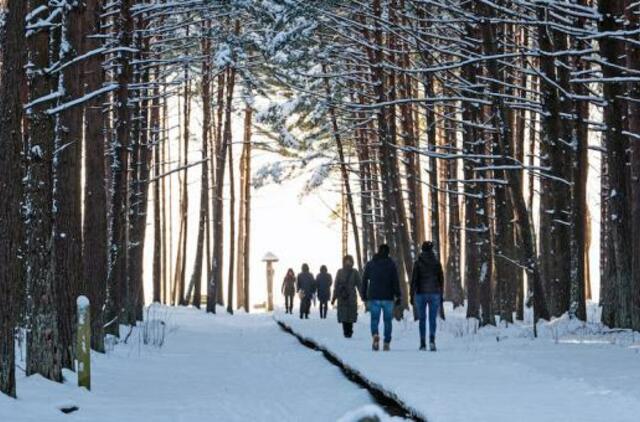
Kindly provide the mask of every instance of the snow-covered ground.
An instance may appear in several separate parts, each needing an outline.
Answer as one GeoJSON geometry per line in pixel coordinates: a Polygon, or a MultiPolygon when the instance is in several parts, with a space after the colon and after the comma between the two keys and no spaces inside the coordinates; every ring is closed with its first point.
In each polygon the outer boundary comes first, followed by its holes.
{"type": "Polygon", "coordinates": [[[151,315],[166,322],[167,333],[164,345],[159,347],[142,344],[140,331],[134,331],[126,344],[117,344],[107,355],[93,354],[92,392],[76,387],[75,374],[66,371],[67,382],[59,385],[37,376],[26,378],[20,374],[18,381],[18,399],[14,400],[0,394],[0,422],[39,421],[110,421],[153,421],[318,421],[349,420],[364,413],[379,412],[367,391],[348,381],[338,369],[327,362],[320,353],[304,347],[292,336],[282,331],[269,315],[236,315],[232,317],[222,312],[215,316],[193,309],[181,308],[157,308],[151,315]],[[77,406],[79,410],[66,416],[59,408],[77,406]]]}
{"type": "MultiPolygon", "coordinates": [[[[583,324],[563,318],[550,323],[539,323],[539,338],[533,339],[531,325],[512,325],[507,328],[486,327],[478,330],[476,324],[465,319],[463,310],[452,311],[448,306],[447,321],[440,323],[437,353],[418,352],[418,323],[411,320],[395,322],[391,353],[372,352],[370,347],[369,315],[361,313],[352,339],[344,339],[332,311],[327,320],[320,320],[315,310],[310,320],[300,320],[294,315],[276,314],[275,318],[283,322],[301,336],[328,350],[350,368],[395,396],[419,415],[431,422],[526,422],[530,421],[635,422],[640,421],[640,334],[610,330],[596,323],[583,324]]],[[[597,317],[593,307],[590,315],[597,317]]]]}

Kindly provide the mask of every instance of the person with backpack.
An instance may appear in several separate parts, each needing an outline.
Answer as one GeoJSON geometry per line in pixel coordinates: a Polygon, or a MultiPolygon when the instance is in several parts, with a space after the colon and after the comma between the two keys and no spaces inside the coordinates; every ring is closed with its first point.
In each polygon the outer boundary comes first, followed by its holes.
{"type": "Polygon", "coordinates": [[[426,350],[426,331],[427,309],[428,307],[429,337],[429,347],[430,351],[436,351],[436,345],[435,341],[437,325],[437,316],[442,302],[444,285],[444,277],[442,265],[434,253],[434,246],[432,242],[427,241],[422,244],[421,253],[414,265],[412,274],[410,290],[411,300],[418,312],[420,341],[420,350],[426,350]]]}
{"type": "Polygon", "coordinates": [[[346,255],[343,259],[343,267],[336,273],[335,286],[331,302],[334,306],[337,300],[337,314],[338,322],[342,324],[344,337],[351,338],[353,334],[353,324],[357,322],[358,310],[358,294],[361,293],[361,278],[358,270],[354,268],[354,260],[352,256],[346,255]]]}
{"type": "Polygon", "coordinates": [[[381,314],[383,315],[384,328],[383,351],[389,351],[392,334],[392,322],[393,318],[394,304],[399,304],[401,299],[401,294],[397,266],[390,256],[390,250],[388,245],[382,244],[379,248],[378,252],[366,266],[363,277],[362,299],[366,301],[371,317],[372,350],[378,351],[380,342],[379,331],[379,325],[381,314]]]}
{"type": "Polygon", "coordinates": [[[328,271],[326,266],[322,265],[320,268],[320,273],[316,277],[316,282],[317,296],[320,306],[320,315],[321,319],[326,319],[327,315],[328,307],[328,303],[331,298],[331,294],[332,276],[328,271]]]}
{"type": "Polygon", "coordinates": [[[294,271],[290,268],[287,272],[282,285],[281,291],[285,298],[285,309],[287,314],[292,314],[293,310],[293,306],[294,298],[296,291],[296,279],[294,271]]]}
{"type": "Polygon", "coordinates": [[[310,311],[312,299],[315,293],[315,280],[312,274],[310,273],[308,264],[302,264],[302,270],[300,274],[298,274],[297,281],[297,292],[299,293],[301,301],[300,306],[300,319],[308,319],[310,311]]]}

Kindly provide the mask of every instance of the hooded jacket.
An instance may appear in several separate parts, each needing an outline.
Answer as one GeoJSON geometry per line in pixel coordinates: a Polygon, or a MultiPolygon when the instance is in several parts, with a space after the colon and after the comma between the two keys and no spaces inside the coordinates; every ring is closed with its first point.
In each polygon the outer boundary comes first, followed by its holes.
{"type": "Polygon", "coordinates": [[[423,251],[420,255],[418,259],[414,264],[411,282],[411,294],[422,294],[437,293],[442,294],[444,287],[444,280],[443,269],[441,264],[433,252],[427,252],[423,251]]]}
{"type": "Polygon", "coordinates": [[[376,254],[370,262],[366,264],[362,282],[362,296],[363,300],[394,300],[401,297],[398,272],[395,262],[388,256],[376,254]]]}

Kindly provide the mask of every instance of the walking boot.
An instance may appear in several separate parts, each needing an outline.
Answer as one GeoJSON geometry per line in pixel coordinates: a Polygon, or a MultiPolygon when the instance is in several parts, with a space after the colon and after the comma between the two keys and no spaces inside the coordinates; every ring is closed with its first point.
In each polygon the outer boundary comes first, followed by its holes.
{"type": "Polygon", "coordinates": [[[383,351],[390,351],[390,343],[388,342],[384,342],[383,347],[383,351]]]}
{"type": "Polygon", "coordinates": [[[380,340],[379,335],[374,335],[373,337],[372,350],[374,351],[378,351],[379,349],[379,344],[380,340]]]}
{"type": "Polygon", "coordinates": [[[427,347],[426,349],[426,341],[425,339],[421,339],[420,344],[419,350],[422,351],[426,351],[427,347]]]}
{"type": "Polygon", "coordinates": [[[429,348],[430,351],[435,352],[437,350],[435,342],[435,337],[430,337],[430,341],[429,348]]]}

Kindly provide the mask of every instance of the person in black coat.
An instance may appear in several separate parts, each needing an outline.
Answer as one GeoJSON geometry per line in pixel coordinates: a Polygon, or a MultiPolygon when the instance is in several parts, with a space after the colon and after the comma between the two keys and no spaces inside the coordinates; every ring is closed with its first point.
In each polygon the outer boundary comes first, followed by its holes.
{"type": "Polygon", "coordinates": [[[300,318],[308,319],[311,305],[311,301],[315,293],[315,280],[312,274],[310,273],[308,264],[302,264],[302,272],[298,274],[296,287],[301,299],[300,310],[300,318]]]}
{"type": "Polygon", "coordinates": [[[294,271],[290,268],[287,273],[283,281],[282,287],[281,289],[282,293],[285,297],[285,303],[286,313],[292,314],[293,310],[293,306],[294,298],[296,291],[296,277],[294,271]]]}
{"type": "Polygon", "coordinates": [[[421,249],[422,251],[418,259],[415,263],[413,269],[410,288],[411,300],[417,308],[419,318],[420,350],[426,350],[426,330],[427,308],[428,306],[429,335],[430,351],[436,351],[435,339],[437,326],[437,316],[442,302],[444,285],[444,277],[442,265],[435,255],[434,250],[434,246],[432,242],[423,242],[421,249]]]}
{"type": "Polygon", "coordinates": [[[327,316],[328,307],[328,303],[331,298],[331,294],[332,276],[328,271],[326,266],[322,265],[320,268],[320,273],[316,277],[316,283],[317,295],[320,305],[320,315],[321,319],[325,319],[327,316]]]}
{"type": "Polygon", "coordinates": [[[390,257],[390,250],[388,245],[384,244],[379,247],[378,252],[366,266],[363,277],[362,288],[362,299],[367,303],[371,316],[371,332],[373,339],[372,349],[375,351],[379,350],[379,334],[378,328],[381,314],[383,314],[384,328],[384,346],[383,350],[388,351],[390,348],[394,303],[399,303],[401,296],[398,271],[395,263],[390,257]]]}

